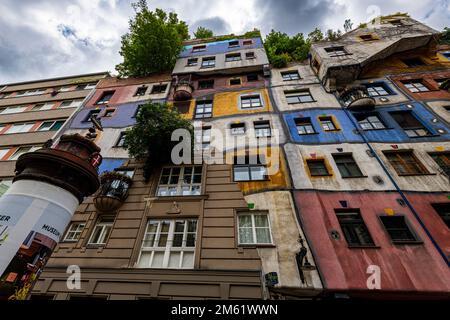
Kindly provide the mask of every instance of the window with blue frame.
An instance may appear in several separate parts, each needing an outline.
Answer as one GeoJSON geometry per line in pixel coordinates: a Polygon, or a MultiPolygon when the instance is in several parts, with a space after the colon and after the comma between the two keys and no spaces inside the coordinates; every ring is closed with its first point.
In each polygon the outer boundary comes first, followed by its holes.
{"type": "Polygon", "coordinates": [[[311,122],[311,119],[309,118],[297,118],[295,119],[294,120],[296,125],[297,131],[299,135],[304,135],[315,134],[316,132],[311,122]]]}
{"type": "Polygon", "coordinates": [[[384,83],[382,82],[379,82],[375,83],[369,83],[364,85],[366,86],[369,96],[374,97],[391,95],[392,94],[392,90],[384,83]]]}
{"type": "Polygon", "coordinates": [[[358,123],[363,130],[370,130],[385,129],[386,127],[378,114],[379,113],[357,113],[359,114],[354,114],[354,116],[358,122],[358,123]]]}
{"type": "Polygon", "coordinates": [[[409,111],[396,111],[394,112],[390,112],[390,114],[393,118],[411,139],[417,137],[427,136],[431,135],[430,131],[409,111]]]}

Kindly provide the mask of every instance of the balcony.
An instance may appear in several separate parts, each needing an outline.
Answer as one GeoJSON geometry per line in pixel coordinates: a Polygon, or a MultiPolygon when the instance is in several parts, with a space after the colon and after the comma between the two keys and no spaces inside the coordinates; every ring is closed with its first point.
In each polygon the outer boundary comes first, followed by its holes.
{"type": "Polygon", "coordinates": [[[373,109],[376,103],[375,99],[371,97],[368,93],[366,86],[352,86],[347,88],[340,93],[340,97],[344,104],[348,109],[357,111],[358,110],[362,110],[373,109]]]}
{"type": "Polygon", "coordinates": [[[194,88],[191,81],[191,77],[189,76],[187,77],[180,77],[180,78],[176,80],[176,83],[174,87],[174,95],[173,99],[176,101],[187,101],[192,99],[192,94],[194,90],[194,88]]]}
{"type": "Polygon", "coordinates": [[[121,206],[124,202],[128,196],[128,191],[132,184],[132,179],[127,176],[117,172],[106,172],[100,176],[101,185],[99,189],[94,197],[94,204],[97,210],[102,213],[111,213],[117,211],[121,206]]]}

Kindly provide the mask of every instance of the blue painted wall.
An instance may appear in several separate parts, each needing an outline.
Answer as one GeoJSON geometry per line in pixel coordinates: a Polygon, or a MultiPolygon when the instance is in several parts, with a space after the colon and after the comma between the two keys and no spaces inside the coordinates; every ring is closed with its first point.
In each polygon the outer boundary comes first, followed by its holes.
{"type": "Polygon", "coordinates": [[[249,49],[262,48],[263,46],[261,38],[257,37],[256,38],[240,39],[231,39],[229,40],[212,42],[203,44],[207,46],[205,51],[197,52],[193,53],[191,48],[200,44],[184,46],[183,50],[179,56],[179,58],[194,57],[196,56],[213,55],[221,53],[232,52],[245,49],[249,49]],[[235,41],[239,40],[240,46],[236,47],[229,48],[229,42],[234,40],[235,41]],[[253,40],[253,45],[245,45],[247,46],[242,45],[243,40],[249,40],[249,39],[253,40]]]}
{"type": "MultiPolygon", "coordinates": [[[[413,142],[436,141],[445,141],[450,139],[450,129],[445,123],[441,122],[434,123],[431,121],[437,117],[425,107],[419,103],[409,103],[414,107],[411,109],[404,104],[395,106],[389,106],[377,107],[371,112],[377,112],[379,116],[386,126],[386,129],[376,130],[365,130],[364,132],[369,141],[374,142],[413,142]],[[410,138],[392,117],[389,113],[393,111],[411,111],[416,118],[433,134],[433,136],[410,138]],[[443,129],[446,133],[439,133],[437,129],[443,129]]],[[[335,109],[308,109],[308,110],[285,114],[283,116],[289,130],[292,140],[297,143],[308,144],[334,143],[351,142],[363,142],[362,138],[356,133],[352,124],[343,110],[335,109]],[[299,135],[295,123],[295,118],[307,118],[309,117],[317,133],[310,135],[299,135]],[[321,126],[318,117],[323,115],[334,116],[341,130],[334,132],[325,132],[321,126]]]]}

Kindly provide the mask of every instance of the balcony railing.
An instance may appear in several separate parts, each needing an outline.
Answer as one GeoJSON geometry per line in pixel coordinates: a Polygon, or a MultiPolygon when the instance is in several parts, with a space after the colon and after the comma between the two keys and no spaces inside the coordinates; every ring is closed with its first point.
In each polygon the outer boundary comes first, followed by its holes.
{"type": "Polygon", "coordinates": [[[340,93],[340,97],[344,104],[348,109],[356,110],[361,109],[369,109],[374,108],[376,103],[375,99],[371,97],[368,93],[366,86],[353,86],[348,88],[347,88],[340,93]]]}
{"type": "Polygon", "coordinates": [[[191,81],[191,76],[186,76],[188,77],[181,77],[177,79],[176,80],[174,87],[174,97],[173,97],[175,101],[184,101],[191,100],[192,98],[192,94],[194,90],[194,88],[191,81]]]}
{"type": "Polygon", "coordinates": [[[121,206],[128,196],[129,189],[132,184],[132,179],[127,176],[117,172],[106,172],[100,176],[101,185],[96,194],[94,198],[94,202],[96,209],[100,212],[114,212],[121,206]]]}

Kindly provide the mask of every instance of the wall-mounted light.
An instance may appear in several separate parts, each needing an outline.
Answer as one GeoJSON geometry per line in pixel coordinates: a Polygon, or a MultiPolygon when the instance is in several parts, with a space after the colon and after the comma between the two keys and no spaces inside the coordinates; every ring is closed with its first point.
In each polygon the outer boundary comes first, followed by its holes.
{"type": "Polygon", "coordinates": [[[409,104],[407,104],[406,107],[410,109],[414,108],[413,107],[413,105],[409,104]]]}

